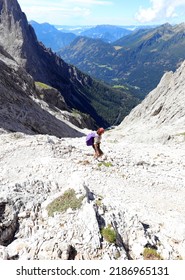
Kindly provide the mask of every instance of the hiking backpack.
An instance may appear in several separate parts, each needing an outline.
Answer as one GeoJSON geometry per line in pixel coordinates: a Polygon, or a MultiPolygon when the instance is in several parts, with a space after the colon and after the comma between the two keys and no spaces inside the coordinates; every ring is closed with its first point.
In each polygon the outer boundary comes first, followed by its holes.
{"type": "Polygon", "coordinates": [[[88,146],[92,146],[94,142],[94,137],[96,136],[96,132],[93,132],[89,133],[86,137],[86,145],[88,146]]]}

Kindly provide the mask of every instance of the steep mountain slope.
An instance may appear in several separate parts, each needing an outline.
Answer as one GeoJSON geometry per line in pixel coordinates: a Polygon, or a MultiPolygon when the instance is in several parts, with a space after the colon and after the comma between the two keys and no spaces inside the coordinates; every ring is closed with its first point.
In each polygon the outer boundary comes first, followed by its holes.
{"type": "Polygon", "coordinates": [[[70,66],[48,49],[38,42],[33,29],[28,23],[25,15],[21,10],[17,0],[0,0],[0,45],[18,62],[20,66],[24,67],[29,74],[37,81],[50,85],[60,91],[69,107],[74,108],[91,115],[98,125],[109,126],[115,121],[119,112],[118,105],[122,104],[127,108],[127,112],[123,110],[122,118],[129,112],[131,108],[137,104],[137,101],[130,96],[130,95],[119,92],[94,80],[81,72],[73,66],[70,66]],[[112,109],[112,114],[110,114],[110,109],[112,109]]]}
{"type": "Polygon", "coordinates": [[[31,26],[33,27],[39,41],[41,41],[46,47],[50,48],[55,52],[59,51],[62,48],[70,44],[76,37],[76,35],[72,33],[67,33],[60,31],[53,26],[48,23],[44,23],[40,24],[34,21],[30,21],[31,26]]]}
{"type": "Polygon", "coordinates": [[[171,72],[166,73],[162,78],[159,84],[156,89],[149,93],[142,103],[135,107],[131,112],[124,120],[117,129],[118,129],[120,133],[120,137],[124,135],[135,140],[143,141],[154,140],[158,140],[167,141],[179,138],[184,138],[185,134],[185,106],[184,108],[185,100],[185,60],[181,66],[177,69],[175,73],[171,72]]]}
{"type": "Polygon", "coordinates": [[[103,80],[106,76],[106,81],[109,81],[112,77],[111,61],[112,61],[111,57],[113,57],[115,53],[114,47],[109,44],[104,42],[100,39],[95,39],[84,37],[78,36],[70,45],[70,46],[65,48],[58,53],[65,59],[76,65],[85,72],[93,76],[103,80]],[[105,63],[106,60],[106,65],[105,63]]]}
{"type": "Polygon", "coordinates": [[[83,43],[79,40],[75,40],[76,46],[74,43],[60,51],[60,54],[64,60],[77,66],[83,71],[88,73],[95,77],[115,85],[123,85],[127,84],[136,88],[137,88],[142,98],[156,87],[162,76],[167,71],[175,71],[180,64],[185,58],[185,54],[184,50],[185,44],[185,24],[173,26],[166,24],[155,28],[138,30],[127,36],[126,36],[110,45],[104,45],[99,41],[91,41],[83,38],[83,43]]]}
{"type": "MultiPolygon", "coordinates": [[[[0,118],[0,130],[8,132],[20,132],[28,134],[45,134],[54,135],[58,137],[78,137],[83,135],[78,128],[66,121],[62,118],[62,113],[58,108],[58,114],[56,108],[51,109],[51,103],[46,103],[39,99],[38,98],[38,92],[35,86],[34,81],[30,75],[21,67],[16,62],[9,54],[0,47],[0,118]]],[[[67,114],[67,107],[64,101],[60,97],[60,106],[67,114]]]]}
{"type": "Polygon", "coordinates": [[[81,33],[80,35],[83,36],[90,37],[88,38],[100,39],[105,42],[109,42],[110,43],[115,41],[122,37],[131,33],[133,32],[129,30],[118,26],[110,25],[98,25],[94,27],[89,29],[82,32],[81,33]]]}

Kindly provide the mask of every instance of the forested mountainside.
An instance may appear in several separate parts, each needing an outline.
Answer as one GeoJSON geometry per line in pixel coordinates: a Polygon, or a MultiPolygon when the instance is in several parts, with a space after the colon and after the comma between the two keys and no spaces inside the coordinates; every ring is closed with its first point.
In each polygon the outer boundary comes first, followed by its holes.
{"type": "Polygon", "coordinates": [[[164,73],[167,71],[176,70],[180,64],[185,58],[185,54],[184,50],[185,46],[185,24],[181,24],[173,26],[169,24],[165,24],[158,27],[147,29],[139,29],[127,36],[125,36],[112,44],[104,43],[99,40],[95,40],[83,37],[75,39],[70,45],[59,52],[60,56],[67,62],[77,66],[78,68],[94,77],[104,81],[113,85],[121,86],[128,85],[133,87],[140,97],[144,98],[150,91],[156,87],[164,73]]]}

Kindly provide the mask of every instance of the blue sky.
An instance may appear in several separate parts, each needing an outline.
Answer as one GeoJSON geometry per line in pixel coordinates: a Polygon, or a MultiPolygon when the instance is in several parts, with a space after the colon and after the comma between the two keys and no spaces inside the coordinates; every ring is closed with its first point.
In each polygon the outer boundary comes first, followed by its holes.
{"type": "Polygon", "coordinates": [[[185,22],[185,0],[104,0],[33,0],[18,0],[22,10],[26,15],[28,20],[34,20],[40,23],[47,22],[54,25],[97,25],[101,24],[122,25],[135,25],[162,24],[168,22],[173,24],[185,22]]]}

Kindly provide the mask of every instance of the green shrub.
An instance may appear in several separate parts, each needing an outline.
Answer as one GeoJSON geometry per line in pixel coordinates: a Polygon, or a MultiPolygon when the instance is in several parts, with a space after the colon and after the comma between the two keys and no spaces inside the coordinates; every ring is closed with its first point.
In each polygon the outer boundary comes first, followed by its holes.
{"type": "Polygon", "coordinates": [[[98,163],[98,166],[101,167],[101,166],[112,167],[113,166],[111,162],[102,162],[98,163]]]}
{"type": "Polygon", "coordinates": [[[116,231],[115,233],[114,229],[112,229],[110,225],[107,227],[102,229],[101,232],[102,235],[105,240],[110,243],[115,243],[116,239],[116,231]]]}
{"type": "Polygon", "coordinates": [[[68,208],[72,208],[73,210],[78,209],[81,207],[82,200],[85,198],[83,196],[78,199],[77,198],[74,190],[72,189],[68,189],[70,190],[65,191],[63,195],[57,198],[50,203],[47,207],[48,214],[49,216],[53,216],[54,212],[63,212],[67,210],[68,208]]]}
{"type": "Polygon", "coordinates": [[[159,255],[161,254],[157,253],[156,249],[149,248],[145,248],[143,252],[143,259],[146,260],[160,260],[164,259],[159,255]]]}

